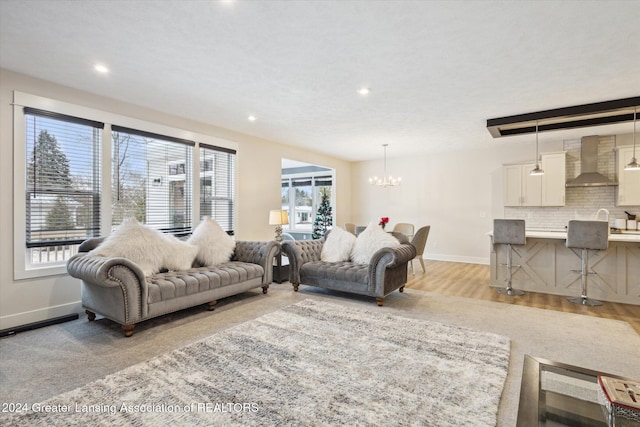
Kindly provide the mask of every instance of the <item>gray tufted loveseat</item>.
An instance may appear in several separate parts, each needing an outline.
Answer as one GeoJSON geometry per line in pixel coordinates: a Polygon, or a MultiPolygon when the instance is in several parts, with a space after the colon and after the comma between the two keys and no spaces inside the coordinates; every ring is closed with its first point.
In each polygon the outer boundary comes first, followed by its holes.
{"type": "Polygon", "coordinates": [[[94,320],[97,313],[122,325],[125,336],[130,337],[137,322],[198,305],[207,303],[209,310],[213,310],[218,299],[241,293],[261,286],[265,295],[272,280],[272,271],[273,260],[279,249],[276,242],[261,242],[237,241],[234,254],[231,261],[212,266],[192,268],[184,271],[170,271],[145,277],[139,266],[126,258],[108,258],[87,254],[102,242],[103,238],[93,238],[82,243],[78,253],[67,261],[67,271],[73,277],[81,279],[82,293],[82,303],[90,320],[94,320]]]}
{"type": "Polygon", "coordinates": [[[327,262],[321,261],[321,252],[326,237],[318,240],[302,241],[285,241],[282,245],[283,252],[288,256],[290,265],[290,280],[296,292],[301,284],[375,297],[378,305],[382,306],[387,295],[396,290],[402,292],[407,281],[407,270],[408,264],[416,255],[416,249],[402,233],[391,232],[401,242],[401,246],[392,248],[382,248],[375,253],[368,264],[358,264],[351,262],[327,262]]]}

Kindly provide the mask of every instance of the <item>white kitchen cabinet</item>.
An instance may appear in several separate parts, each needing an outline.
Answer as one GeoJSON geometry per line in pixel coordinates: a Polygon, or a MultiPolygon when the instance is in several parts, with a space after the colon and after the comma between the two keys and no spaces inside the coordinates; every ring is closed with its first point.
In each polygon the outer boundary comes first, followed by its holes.
{"type": "Polygon", "coordinates": [[[531,176],[530,172],[535,166],[535,164],[518,164],[516,165],[508,165],[504,166],[504,206],[540,206],[541,202],[541,176],[531,176]]]}
{"type": "Polygon", "coordinates": [[[522,165],[522,184],[523,188],[522,193],[522,202],[521,206],[541,206],[542,186],[543,175],[531,175],[530,173],[535,167],[535,163],[522,165]]]}
{"type": "Polygon", "coordinates": [[[504,201],[504,206],[521,206],[522,202],[522,165],[507,165],[503,167],[503,177],[504,187],[503,191],[504,201]]]}
{"type": "MultiPolygon", "coordinates": [[[[623,147],[618,149],[617,166],[618,181],[619,183],[617,191],[617,206],[640,206],[640,171],[625,171],[625,166],[630,162],[633,155],[633,146],[628,147],[623,147]]],[[[640,157],[637,145],[636,147],[636,158],[640,157]]]]}
{"type": "Polygon", "coordinates": [[[550,153],[542,155],[542,159],[541,166],[545,173],[542,177],[542,183],[541,206],[565,206],[566,178],[566,152],[559,153],[550,153]]]}
{"type": "Polygon", "coordinates": [[[504,194],[504,206],[565,206],[565,152],[542,154],[541,167],[545,171],[544,175],[531,176],[530,171],[535,168],[535,163],[507,165],[503,166],[504,194]]]}

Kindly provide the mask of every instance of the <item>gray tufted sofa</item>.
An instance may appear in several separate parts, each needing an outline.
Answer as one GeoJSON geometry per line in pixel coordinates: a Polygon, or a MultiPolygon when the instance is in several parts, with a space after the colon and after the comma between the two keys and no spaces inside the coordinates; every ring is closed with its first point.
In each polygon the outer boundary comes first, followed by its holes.
{"type": "Polygon", "coordinates": [[[386,296],[397,289],[402,293],[407,280],[407,270],[408,264],[416,255],[416,249],[403,234],[391,232],[403,244],[399,247],[379,249],[372,257],[369,264],[357,264],[350,262],[323,262],[320,257],[325,238],[308,241],[285,241],[282,245],[283,252],[288,256],[290,265],[290,280],[296,292],[300,284],[302,284],[375,297],[378,305],[382,306],[386,296]]]}
{"type": "Polygon", "coordinates": [[[237,241],[235,251],[231,261],[208,267],[198,267],[183,271],[170,271],[145,277],[141,269],[133,262],[124,258],[108,258],[87,254],[102,242],[103,238],[93,238],[82,243],[78,253],[67,261],[67,271],[73,277],[81,279],[82,293],[82,303],[90,320],[94,320],[97,313],[122,325],[125,336],[131,336],[136,323],[158,316],[206,303],[211,311],[218,299],[241,293],[261,286],[265,295],[272,280],[272,271],[273,260],[279,249],[276,242],[259,242],[237,241]]]}

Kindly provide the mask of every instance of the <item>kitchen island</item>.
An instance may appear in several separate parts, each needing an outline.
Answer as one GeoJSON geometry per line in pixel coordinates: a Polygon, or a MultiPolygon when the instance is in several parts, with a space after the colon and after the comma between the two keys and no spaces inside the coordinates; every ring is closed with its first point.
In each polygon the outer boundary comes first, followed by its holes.
{"type": "MultiPolygon", "coordinates": [[[[568,296],[580,296],[581,280],[580,273],[571,270],[580,270],[581,262],[581,250],[573,250],[566,247],[566,230],[543,230],[527,229],[526,234],[526,244],[521,246],[513,246],[513,263],[522,267],[514,269],[512,287],[526,291],[568,296]]],[[[612,233],[609,237],[609,246],[607,250],[599,251],[589,251],[589,260],[590,270],[598,273],[588,277],[588,297],[598,300],[640,305],[640,234],[618,234],[612,233]]],[[[490,239],[490,266],[491,270],[490,285],[494,287],[505,287],[506,268],[500,265],[506,263],[506,254],[504,245],[494,245],[490,239]]]]}

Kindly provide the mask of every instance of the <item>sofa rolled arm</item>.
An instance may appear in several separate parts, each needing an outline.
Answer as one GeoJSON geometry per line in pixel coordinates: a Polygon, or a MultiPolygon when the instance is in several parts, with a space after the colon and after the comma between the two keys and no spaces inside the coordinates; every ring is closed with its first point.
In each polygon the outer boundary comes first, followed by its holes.
{"type": "Polygon", "coordinates": [[[384,264],[384,268],[393,268],[408,262],[415,258],[416,254],[415,246],[409,243],[405,243],[397,247],[384,247],[377,251],[372,257],[370,263],[370,269],[374,270],[377,269],[379,264],[384,264]],[[389,257],[384,255],[392,255],[389,257]]]}
{"type": "Polygon", "coordinates": [[[273,261],[280,249],[278,244],[274,241],[236,241],[236,248],[232,259],[238,261],[257,264],[263,267],[264,271],[263,280],[263,285],[267,285],[271,283],[273,279],[273,261]]]}
{"type": "Polygon", "coordinates": [[[131,260],[120,257],[106,257],[91,255],[84,253],[78,253],[70,258],[67,263],[67,271],[72,277],[81,279],[85,286],[100,288],[111,288],[127,302],[125,306],[124,323],[134,322],[138,319],[147,316],[147,310],[148,290],[144,274],[139,266],[131,260]]]}
{"type": "Polygon", "coordinates": [[[282,250],[289,260],[290,270],[290,282],[293,284],[300,284],[300,269],[304,263],[321,260],[321,253],[325,240],[324,238],[316,240],[294,241],[286,241],[282,243],[282,250]]]}
{"type": "Polygon", "coordinates": [[[78,253],[70,258],[67,263],[67,272],[73,277],[83,280],[84,282],[99,286],[110,287],[121,286],[122,283],[130,284],[135,282],[138,286],[146,281],[144,274],[139,266],[131,260],[120,257],[107,257],[88,255],[85,253],[78,253]]]}
{"type": "Polygon", "coordinates": [[[417,254],[415,246],[409,243],[404,243],[397,247],[386,247],[379,250],[373,255],[369,265],[369,282],[373,290],[376,294],[385,295],[385,287],[394,286],[394,283],[389,283],[386,277],[388,270],[391,271],[401,268],[405,270],[400,276],[392,278],[391,281],[402,280],[403,275],[406,282],[406,271],[407,263],[411,261],[417,254]]]}

